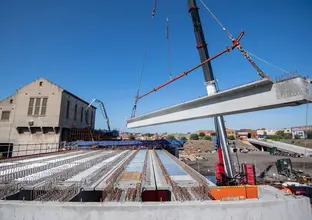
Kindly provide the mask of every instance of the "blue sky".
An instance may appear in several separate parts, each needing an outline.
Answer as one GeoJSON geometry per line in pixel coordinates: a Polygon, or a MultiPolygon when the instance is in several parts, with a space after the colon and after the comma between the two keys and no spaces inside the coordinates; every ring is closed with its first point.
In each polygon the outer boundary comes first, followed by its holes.
{"type": "MultiPolygon", "coordinates": [[[[40,77],[44,77],[87,100],[98,98],[104,101],[109,115],[112,127],[125,130],[125,120],[130,116],[142,66],[145,43],[147,39],[147,30],[151,20],[152,0],[122,1],[108,1],[94,0],[90,1],[58,0],[51,1],[33,0],[1,0],[0,5],[0,99],[14,93],[17,88],[40,77]]],[[[206,1],[207,4],[231,33],[236,36],[242,29],[246,33],[241,44],[251,52],[287,70],[295,70],[304,75],[311,77],[312,61],[311,50],[312,2],[308,0],[295,1],[291,0],[257,1],[240,0],[233,4],[228,1],[206,1]]],[[[167,52],[165,20],[167,1],[170,21],[171,56],[173,76],[199,63],[190,16],[187,11],[187,3],[182,1],[159,0],[146,62],[141,91],[144,92],[169,79],[167,52]]],[[[174,104],[204,95],[205,91],[203,75],[200,68],[188,76],[151,95],[139,102],[138,114],[174,104]]],[[[226,116],[226,125],[230,128],[280,128],[305,124],[305,106],[279,109],[230,116],[226,116]]],[[[221,90],[258,79],[256,72],[237,50],[212,61],[213,69],[221,90]]],[[[222,30],[198,1],[201,17],[210,54],[212,55],[224,49],[230,42],[222,30]]],[[[214,128],[212,119],[199,120],[144,128],[131,131],[158,132],[183,132],[214,128]]],[[[274,77],[283,73],[259,61],[255,60],[263,71],[274,77]]],[[[97,127],[106,127],[102,117],[98,112],[97,119],[97,127]]],[[[309,109],[309,124],[312,124],[312,105],[309,109]]]]}

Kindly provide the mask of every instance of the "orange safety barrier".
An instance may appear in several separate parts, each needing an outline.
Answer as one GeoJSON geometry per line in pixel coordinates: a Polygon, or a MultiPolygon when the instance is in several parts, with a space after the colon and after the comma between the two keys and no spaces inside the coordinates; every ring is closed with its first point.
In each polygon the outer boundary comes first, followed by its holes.
{"type": "Polygon", "coordinates": [[[227,200],[225,201],[234,200],[240,200],[247,199],[258,198],[258,187],[253,185],[244,185],[240,186],[224,186],[212,188],[210,188],[210,193],[214,200],[227,200]]]}

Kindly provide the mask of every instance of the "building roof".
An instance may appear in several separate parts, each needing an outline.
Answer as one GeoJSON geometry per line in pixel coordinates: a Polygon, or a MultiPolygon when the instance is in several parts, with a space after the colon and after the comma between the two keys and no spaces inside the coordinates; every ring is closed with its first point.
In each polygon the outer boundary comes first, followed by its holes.
{"type": "Polygon", "coordinates": [[[11,94],[13,95],[10,95],[2,99],[2,101],[0,98],[0,103],[6,100],[14,98],[14,95],[16,94],[11,94]]]}
{"type": "MultiPolygon", "coordinates": [[[[72,96],[78,100],[86,104],[87,105],[89,105],[89,102],[86,101],[72,93],[58,85],[47,79],[42,77],[39,78],[25,85],[18,88],[17,91],[26,86],[36,81],[38,81],[43,80],[48,82],[58,87],[63,90],[63,92],[67,93],[67,94],[72,96]]],[[[90,106],[95,109],[96,109],[96,107],[92,105],[90,106]]]]}

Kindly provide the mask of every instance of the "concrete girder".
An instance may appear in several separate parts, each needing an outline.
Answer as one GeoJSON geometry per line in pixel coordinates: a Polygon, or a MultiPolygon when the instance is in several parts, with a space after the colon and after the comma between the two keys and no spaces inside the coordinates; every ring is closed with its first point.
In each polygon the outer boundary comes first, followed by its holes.
{"type": "Polygon", "coordinates": [[[289,144],[286,143],[269,140],[264,141],[255,139],[248,139],[248,140],[250,143],[262,146],[268,147],[270,148],[275,147],[280,150],[290,152],[302,154],[306,156],[308,156],[312,155],[312,149],[307,148],[295,145],[289,144]]]}
{"type": "Polygon", "coordinates": [[[134,117],[127,120],[127,128],[135,128],[168,123],[191,120],[196,119],[214,117],[223,115],[227,115],[264,110],[292,106],[296,106],[307,103],[312,101],[311,87],[310,89],[311,80],[300,77],[293,77],[282,81],[274,82],[268,79],[264,79],[213,94],[214,95],[207,96],[172,106],[134,117]]]}

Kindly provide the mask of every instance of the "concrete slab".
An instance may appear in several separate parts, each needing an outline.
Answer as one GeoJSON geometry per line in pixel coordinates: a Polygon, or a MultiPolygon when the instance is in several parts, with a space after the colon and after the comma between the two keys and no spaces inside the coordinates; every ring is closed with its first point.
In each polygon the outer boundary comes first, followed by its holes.
{"type": "Polygon", "coordinates": [[[53,175],[55,173],[61,172],[62,171],[76,166],[80,164],[84,163],[88,161],[93,160],[106,154],[106,152],[103,153],[103,152],[96,155],[89,157],[84,158],[73,162],[69,164],[65,164],[60,166],[54,167],[50,169],[39,172],[29,175],[16,179],[17,182],[32,181],[45,177],[53,175]]]}
{"type": "Polygon", "coordinates": [[[135,153],[137,152],[133,151],[123,159],[115,166],[109,171],[98,181],[93,184],[89,187],[84,187],[84,190],[99,190],[97,191],[105,190],[107,186],[106,180],[113,175],[116,170],[121,166],[123,165],[125,161],[129,158],[135,153]]]}
{"type": "Polygon", "coordinates": [[[158,162],[156,158],[155,152],[153,151],[151,151],[152,159],[152,164],[155,178],[156,186],[157,184],[157,189],[162,190],[169,190],[170,188],[169,184],[166,181],[164,175],[163,177],[162,171],[158,162]]]}
{"type": "Polygon", "coordinates": [[[213,95],[204,97],[183,103],[175,105],[145,114],[134,117],[127,120],[127,128],[135,128],[167,123],[212,117],[256,111],[292,106],[297,106],[312,101],[311,89],[310,85],[311,81],[310,79],[304,79],[300,77],[296,77],[274,83],[272,80],[265,79],[223,91],[213,95]]]}
{"type": "Polygon", "coordinates": [[[126,153],[128,151],[124,151],[117,154],[103,161],[98,164],[95,165],[88,169],[65,181],[66,182],[77,182],[81,181],[81,180],[99,169],[100,169],[105,165],[109,163],[110,163],[118,158],[122,155],[126,153]]]}

